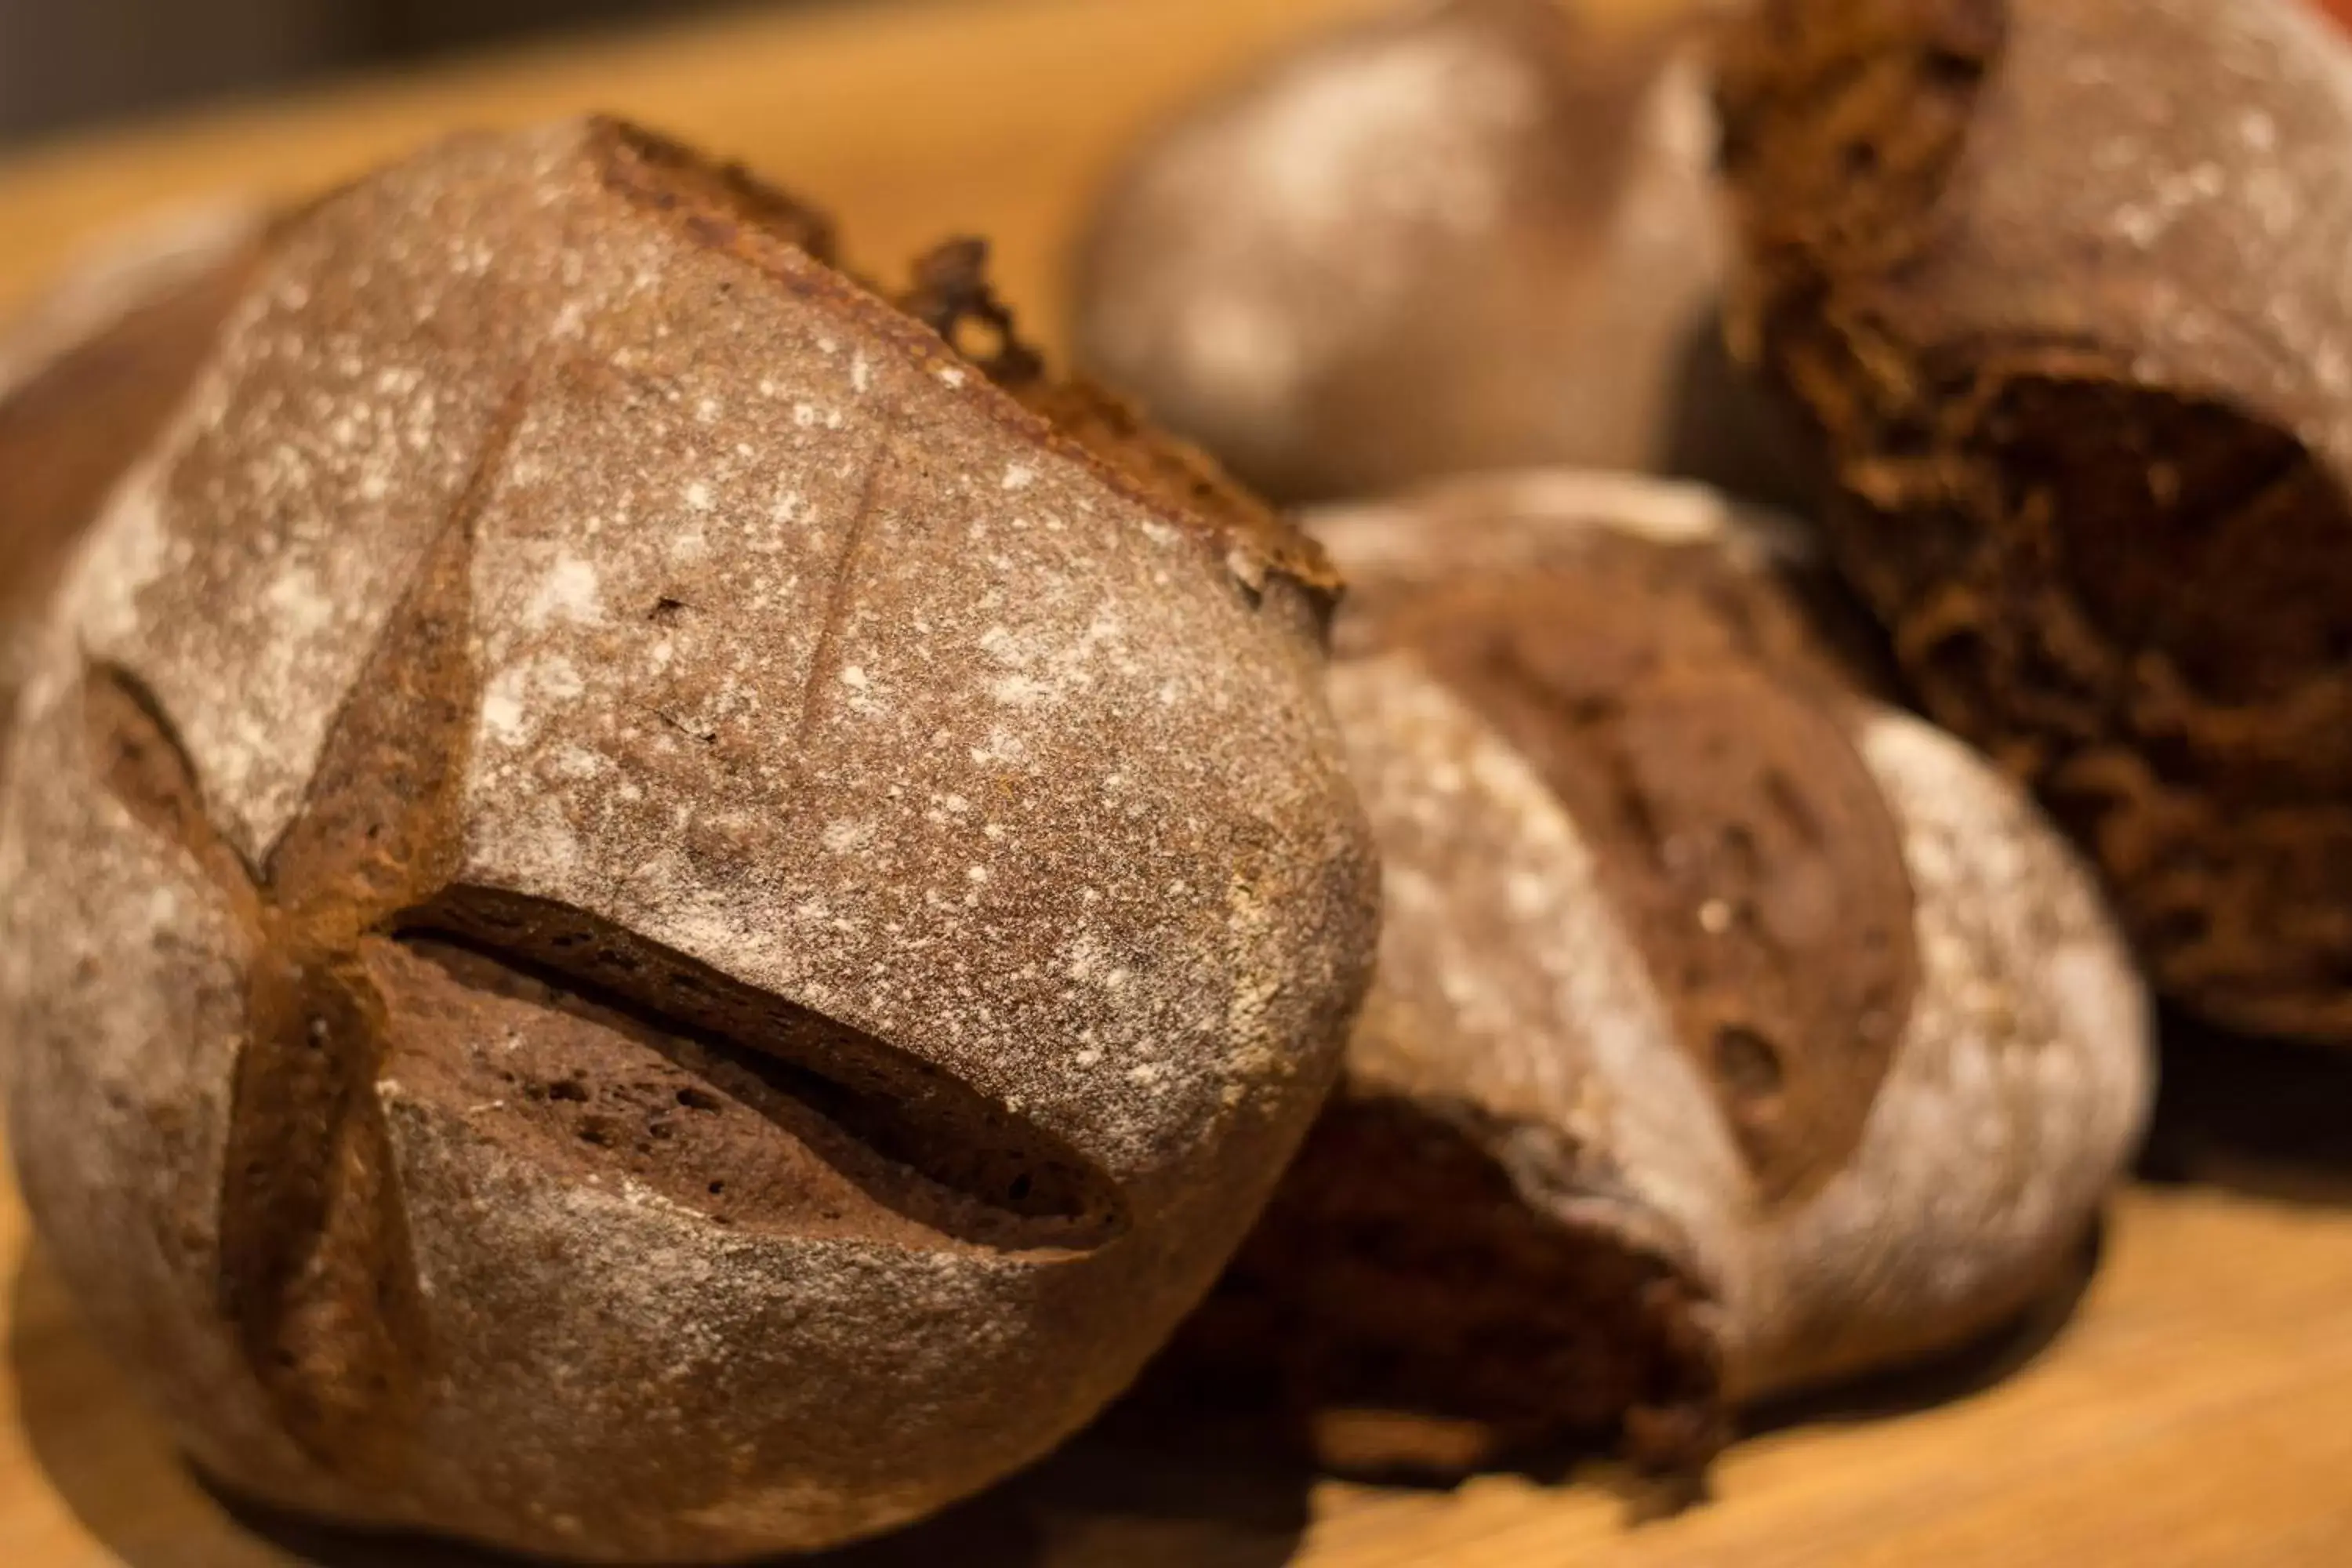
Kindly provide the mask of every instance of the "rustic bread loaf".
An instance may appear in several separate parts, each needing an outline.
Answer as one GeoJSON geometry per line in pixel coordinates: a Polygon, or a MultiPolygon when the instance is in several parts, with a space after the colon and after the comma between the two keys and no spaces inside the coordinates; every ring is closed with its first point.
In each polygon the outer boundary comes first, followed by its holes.
{"type": "Polygon", "coordinates": [[[1724,68],[1727,149],[1747,251],[1738,335],[1808,415],[1847,498],[1834,517],[1839,562],[1883,619],[1925,709],[2025,776],[2096,860],[2159,991],[2232,1027],[2352,1043],[2352,277],[2342,258],[2352,207],[2352,43],[2305,0],[1773,0],[1732,37],[1724,68]]]}
{"type": "Polygon", "coordinates": [[[2063,1274],[2144,1121],[2152,1068],[2143,994],[2084,869],[2027,802],[1956,741],[1865,698],[1801,608],[1776,537],[1704,490],[1658,481],[1556,472],[1474,479],[1391,504],[1328,513],[1315,527],[1355,585],[1338,630],[1333,698],[1384,861],[1387,904],[1378,974],[1338,1094],[1238,1263],[1187,1333],[1181,1357],[1288,1385],[1334,1461],[1474,1464],[1577,1428],[1624,1427],[1635,1453],[1661,1466],[1703,1463],[1736,1403],[1897,1363],[1958,1343],[2010,1315],[2063,1274]]]}
{"type": "MultiPolygon", "coordinates": [[[[1042,1454],[1124,1385],[1222,1268],[1325,1096],[1371,960],[1375,875],[1320,684],[1329,580],[1312,545],[1103,402],[1045,383],[1016,342],[978,361],[833,268],[826,226],[793,202],[625,126],[596,121],[452,142],[333,195],[277,236],[188,395],[109,504],[68,575],[25,700],[0,834],[0,970],[14,1148],[32,1214],[93,1323],[205,1468],[239,1491],[318,1515],[596,1562],[711,1560],[824,1545],[913,1518],[1042,1454]]],[[[950,334],[1003,317],[961,246],[929,262],[908,305],[950,334]]]]}
{"type": "Polygon", "coordinates": [[[257,208],[232,203],[173,214],[107,239],[0,336],[0,767],[5,767],[7,723],[39,613],[72,546],[110,486],[155,435],[195,374],[258,253],[263,217],[257,208]]]}
{"type": "Polygon", "coordinates": [[[1315,41],[1186,117],[1141,150],[1113,183],[1081,248],[1075,332],[1085,362],[1271,492],[1292,499],[1376,492],[1447,471],[1544,462],[1681,470],[1744,490],[1785,491],[1795,480],[1769,426],[1769,402],[1727,371],[1715,317],[1725,248],[1709,182],[1715,136],[1695,14],[1607,26],[1581,19],[1565,0],[1451,0],[1402,8],[1315,41]]]}

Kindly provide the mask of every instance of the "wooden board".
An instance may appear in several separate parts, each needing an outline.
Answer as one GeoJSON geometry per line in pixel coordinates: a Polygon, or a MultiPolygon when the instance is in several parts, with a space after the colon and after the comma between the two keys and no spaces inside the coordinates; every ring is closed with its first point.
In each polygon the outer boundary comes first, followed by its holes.
{"type": "MultiPolygon", "coordinates": [[[[1640,1522],[1639,1493],[1611,1465],[1586,1463],[1555,1481],[1483,1477],[1450,1492],[1322,1482],[1225,1431],[1132,1413],[1084,1437],[1038,1472],[902,1539],[825,1560],[835,1568],[2336,1568],[2352,1562],[2352,1181],[2334,1181],[2327,1194],[2260,1196],[2206,1186],[2136,1187],[2115,1206],[2095,1274],[2084,1295],[1954,1366],[1778,1415],[1726,1457],[1708,1503],[1668,1520],[1640,1522]]],[[[460,1561],[445,1548],[334,1540],[278,1521],[239,1521],[196,1484],[85,1334],[10,1194],[0,1207],[0,1562],[15,1568],[425,1568],[460,1561]]]]}
{"type": "MultiPolygon", "coordinates": [[[[1226,1432],[1129,1416],[1081,1441],[1042,1470],[898,1542],[850,1554],[844,1565],[977,1564],[979,1568],[2342,1568],[2352,1561],[2352,1062],[2266,1054],[2179,1058],[2167,1163],[2203,1179],[2134,1188],[2114,1208],[2096,1270],[2082,1296],[1954,1367],[1771,1416],[1722,1464],[1712,1503],[1664,1521],[1636,1523],[1640,1497],[1611,1466],[1587,1463],[1549,1482],[1492,1476],[1447,1492],[1321,1482],[1226,1432]],[[2292,1128],[2297,1161],[2248,1160],[2243,1146],[2281,1141],[2292,1128]],[[2270,1092],[2206,1125],[2251,1075],[2270,1092]]],[[[455,125],[516,122],[593,107],[618,108],[746,158],[841,212],[856,255],[886,265],[949,231],[992,233],[1009,290],[1050,336],[1066,241],[1110,160],[1137,130],[1206,83],[1364,0],[945,0],[742,18],[643,38],[615,38],[60,145],[0,163],[0,310],[6,310],[94,234],[152,206],[228,189],[302,192],[455,125]]],[[[278,1522],[238,1520],[196,1485],[89,1342],[8,1190],[0,1191],[0,1564],[30,1568],[248,1568],[309,1562],[406,1568],[453,1562],[446,1549],[336,1542],[278,1522]]],[[[1621,12],[1665,0],[1612,0],[1621,12]]]]}

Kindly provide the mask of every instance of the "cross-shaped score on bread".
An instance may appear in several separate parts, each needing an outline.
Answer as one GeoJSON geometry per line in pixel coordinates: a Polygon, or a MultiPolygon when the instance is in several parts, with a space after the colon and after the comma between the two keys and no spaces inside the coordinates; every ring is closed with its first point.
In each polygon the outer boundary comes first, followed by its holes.
{"type": "Polygon", "coordinates": [[[383,1085],[414,1073],[464,1090],[498,1137],[556,1150],[580,1179],[636,1191],[726,1226],[1053,1257],[1101,1245],[1124,1224],[1115,1183],[1061,1139],[904,1049],[716,970],[583,909],[461,881],[467,763],[482,698],[468,616],[473,521],[522,414],[516,395],[455,517],[436,541],[332,724],[301,811],[257,870],[212,825],[196,773],[162,706],[130,670],[93,663],[82,687],[88,742],[112,792],[133,816],[193,856],[247,934],[247,1036],[236,1067],[221,1214],[221,1298],[254,1371],[291,1432],[329,1468],[363,1479],[422,1403],[434,1363],[423,1289],[410,1248],[383,1085]]]}
{"type": "Polygon", "coordinates": [[[824,1549],[931,1512],[1047,1453],[1125,1389],[1224,1264],[1328,1089],[1375,956],[1378,875],[1321,685],[1331,574],[1312,542],[1112,399],[1055,378],[1018,342],[968,242],[933,253],[902,304],[832,265],[824,219],[751,176],[627,126],[593,120],[447,141],[299,210],[272,229],[158,432],[129,443],[36,639],[0,810],[0,1055],[28,1209],[106,1343],[214,1482],[270,1508],[566,1560],[718,1563],[824,1549]]]}

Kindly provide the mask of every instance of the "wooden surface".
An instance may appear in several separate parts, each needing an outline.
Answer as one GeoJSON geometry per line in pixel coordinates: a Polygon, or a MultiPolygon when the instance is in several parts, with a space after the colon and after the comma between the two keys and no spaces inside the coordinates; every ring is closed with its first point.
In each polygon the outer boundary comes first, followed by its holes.
{"type": "MultiPolygon", "coordinates": [[[[846,1563],[1099,1568],[2344,1568],[2352,1557],[2352,1059],[2201,1055],[2174,1063],[2166,1161],[2203,1179],[2133,1188],[2116,1205],[2086,1291],[1980,1353],[1937,1372],[1770,1417],[1722,1464],[1711,1503],[1666,1521],[1636,1524],[1640,1495],[1607,1465],[1583,1464],[1551,1480],[1486,1477],[1448,1492],[1320,1483],[1229,1432],[1129,1416],[1079,1442],[1041,1471],[896,1544],[850,1554],[846,1563]],[[2264,1073],[2268,1097],[2207,1127],[2203,1114],[2264,1073]],[[2291,1160],[2246,1154],[2284,1142],[2291,1160]]],[[[0,164],[0,311],[19,300],[89,237],[146,209],[227,189],[299,193],[456,125],[515,122],[593,107],[614,107],[742,157],[839,211],[856,257],[887,266],[948,231],[994,235],[1010,294],[1049,330],[1066,241],[1108,160],[1136,130],[1208,81],[1362,0],[944,0],[932,4],[743,18],[645,39],[612,39],[42,150],[0,164]]],[[[275,1522],[236,1519],[195,1485],[88,1342],[8,1192],[0,1188],[0,1563],[15,1568],[247,1568],[311,1561],[402,1567],[454,1561],[445,1549],[335,1541],[275,1522]]]]}
{"type": "Polygon", "coordinates": [[[154,206],[226,191],[304,194],[457,128],[521,123],[600,108],[626,113],[754,166],[840,215],[854,258],[887,272],[948,233],[986,233],[997,238],[1001,275],[1015,300],[1040,303],[1058,297],[1059,249],[1109,162],[1139,128],[1200,85],[1332,17],[1370,9],[1368,0],[919,0],[915,4],[801,7],[652,35],[618,34],[587,43],[62,144],[0,164],[0,312],[57,271],[80,243],[154,206]]]}
{"type": "MultiPolygon", "coordinates": [[[[2115,1206],[2095,1276],[2082,1296],[1954,1366],[1776,1416],[1722,1461],[1711,1501],[1673,1518],[1640,1523],[1640,1496],[1611,1465],[1587,1462],[1551,1480],[1486,1476],[1447,1492],[1323,1482],[1223,1431],[1135,1412],[1081,1439],[1038,1472],[898,1541],[824,1560],[828,1568],[2335,1568],[2352,1563],[2352,1181],[2336,1174],[2320,1189],[2259,1196],[2210,1186],[2136,1187],[2115,1206]]],[[[9,1195],[0,1209],[0,1268],[12,1282],[0,1302],[0,1563],[15,1568],[278,1568],[313,1562],[342,1568],[445,1568],[460,1559],[444,1548],[336,1540],[275,1521],[236,1520],[197,1486],[89,1342],[9,1195]]]]}

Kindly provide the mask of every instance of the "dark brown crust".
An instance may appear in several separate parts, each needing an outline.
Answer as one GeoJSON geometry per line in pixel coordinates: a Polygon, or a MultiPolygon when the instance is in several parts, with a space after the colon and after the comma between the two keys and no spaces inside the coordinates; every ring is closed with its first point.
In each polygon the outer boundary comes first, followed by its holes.
{"type": "Polygon", "coordinates": [[[363,1478],[398,1438],[399,1406],[418,1384],[394,1369],[425,1365],[414,1335],[413,1271],[401,1267],[400,1228],[370,1092],[383,1009],[344,964],[306,941],[299,922],[267,896],[239,856],[211,826],[184,750],[151,698],[123,671],[99,668],[85,677],[84,721],[114,794],[136,818],[184,850],[204,868],[255,949],[245,1000],[252,1040],[240,1058],[222,1203],[222,1309],[236,1326],[247,1357],[292,1436],[322,1461],[363,1478]]]}
{"type": "Polygon", "coordinates": [[[1247,562],[1250,578],[1270,571],[1289,577],[1327,607],[1337,599],[1339,580],[1317,545],[1283,517],[1230,481],[1205,454],[1147,427],[1122,401],[1088,383],[1054,380],[1014,333],[1013,318],[985,281],[985,243],[972,239],[950,240],[916,263],[914,286],[894,301],[835,265],[831,227],[801,202],[767,188],[738,168],[713,166],[680,146],[618,121],[596,122],[597,153],[608,189],[683,225],[698,242],[738,256],[797,293],[820,295],[927,359],[974,365],[1005,399],[975,384],[971,394],[1024,436],[1086,461],[1122,492],[1233,558],[1247,562]],[[973,321],[990,327],[995,340],[967,353],[959,340],[973,321]]]}
{"type": "Polygon", "coordinates": [[[982,240],[968,238],[947,241],[916,261],[913,288],[897,300],[1056,433],[1142,488],[1163,513],[1212,518],[1271,566],[1319,594],[1327,607],[1336,597],[1340,579],[1314,541],[1233,480],[1204,449],[1165,434],[1144,420],[1136,405],[1087,377],[1053,378],[1041,354],[1019,339],[1013,314],[995,294],[986,277],[987,247],[982,240]],[[974,322],[993,341],[968,346],[962,334],[974,322]]]}
{"type": "Polygon", "coordinates": [[[793,247],[832,268],[840,265],[837,232],[830,215],[759,178],[742,164],[715,163],[682,143],[640,126],[606,119],[597,124],[604,144],[603,172],[609,189],[684,225],[703,246],[734,254],[753,265],[779,273],[792,269],[776,252],[779,245],[793,247]]]}
{"type": "Polygon", "coordinates": [[[1714,1342],[1692,1321],[1688,1286],[1669,1263],[1588,1225],[1540,1212],[1495,1156],[1508,1132],[1470,1103],[1443,1103],[1342,1089],[1319,1121],[1256,1232],[1170,1354],[1166,1367],[1242,1391],[1274,1389],[1303,1420],[1321,1462],[1346,1472],[1457,1472],[1508,1459],[1573,1435],[1624,1436],[1633,1458],[1658,1470],[1702,1470],[1727,1437],[1714,1342]]]}
{"type": "MultiPolygon", "coordinates": [[[[883,1226],[934,1247],[949,1237],[1039,1256],[1103,1245],[1125,1228],[1125,1203],[1112,1178],[1063,1141],[908,1052],[810,1009],[757,990],[583,911],[496,889],[450,885],[394,917],[390,926],[404,943],[431,952],[443,973],[483,996],[523,997],[627,1037],[762,1117],[795,1142],[793,1163],[830,1162],[833,1183],[850,1183],[894,1217],[883,1226]]],[[[769,1210],[740,1217],[778,1230],[804,1235],[812,1223],[809,1204],[783,1198],[769,1210]]],[[[622,1085],[584,1081],[579,1104],[592,1105],[622,1085]]],[[[443,989],[435,1005],[445,1013],[464,1011],[443,989]]],[[[499,1093],[490,1076],[474,1080],[490,1094],[499,1093]]],[[[686,1207],[710,1209],[688,1192],[686,1207]]],[[[741,1193],[725,1207],[742,1210],[741,1193]]],[[[575,1032],[549,1019],[558,1035],[575,1032]]]]}
{"type": "MultiPolygon", "coordinates": [[[[958,1242],[1040,1254],[1098,1246],[1123,1223],[1118,1194],[1105,1176],[1064,1149],[1058,1161],[1039,1153],[1039,1134],[985,1104],[967,1111],[961,1084],[933,1089],[962,1120],[856,1085],[844,1063],[858,1048],[846,1026],[761,996],[761,1013],[801,1012],[793,1056],[776,1054],[518,955],[515,927],[501,926],[499,945],[486,949],[419,927],[368,942],[367,963],[396,1029],[388,1068],[410,1095],[460,1114],[497,1107],[496,1137],[520,1159],[587,1182],[635,1181],[719,1226],[794,1235],[882,1238],[910,1248],[940,1250],[958,1242]]],[[[617,953],[602,932],[602,955],[644,968],[635,953],[617,953]]],[[[743,989],[710,975],[706,999],[743,989]]],[[[787,1037],[782,1029],[747,1037],[765,1048],[787,1037]]],[[[577,950],[566,955],[574,971],[595,963],[577,950]]],[[[683,960],[672,980],[708,973],[683,960]]]]}
{"type": "MultiPolygon", "coordinates": [[[[1987,0],[1779,0],[1736,34],[1724,79],[1728,156],[1750,258],[1746,338],[1814,423],[1849,492],[1835,529],[1843,567],[1894,630],[1899,662],[1926,709],[2021,773],[2095,857],[2158,987],[2197,1010],[2245,1027],[2352,1040],[2352,508],[2342,467],[2296,434],[2340,416],[2214,357],[2209,383],[2184,376],[2128,304],[2137,265],[2105,268],[2099,237],[2084,236],[2079,276],[2014,276],[2015,317],[1984,321],[1954,277],[1989,268],[1968,247],[1977,214],[1956,173],[1978,137],[1997,136],[2006,178],[2037,189],[2073,172],[2112,128],[2091,101],[2063,148],[2025,142],[1983,116],[2019,29],[2094,26],[2112,56],[2096,68],[2189,101],[2225,93],[2289,138],[2311,123],[2309,100],[2263,100],[2263,80],[2212,77],[2195,29],[2221,30],[2223,12],[2175,4],[2140,26],[2095,0],[2027,11],[1987,0]],[[2036,335],[2027,324],[2062,290],[2078,324],[2036,335]]],[[[2180,290],[2219,295],[2222,278],[2267,270],[2263,236],[2177,222],[2150,258],[2180,290]]],[[[2182,146],[2220,148],[2240,121],[2234,104],[2215,101],[2176,122],[2182,146]]]]}
{"type": "Polygon", "coordinates": [[[1900,832],[1853,739],[1853,705],[1773,581],[1732,568],[1713,547],[1654,545],[1609,537],[1591,541],[1575,569],[1460,578],[1370,620],[1380,647],[1409,648],[1522,753],[1557,793],[1600,857],[1602,881],[1673,1007],[1682,1046],[1710,1085],[1769,1205],[1803,1199],[1849,1164],[1910,1015],[1920,973],[1900,832]]]}

